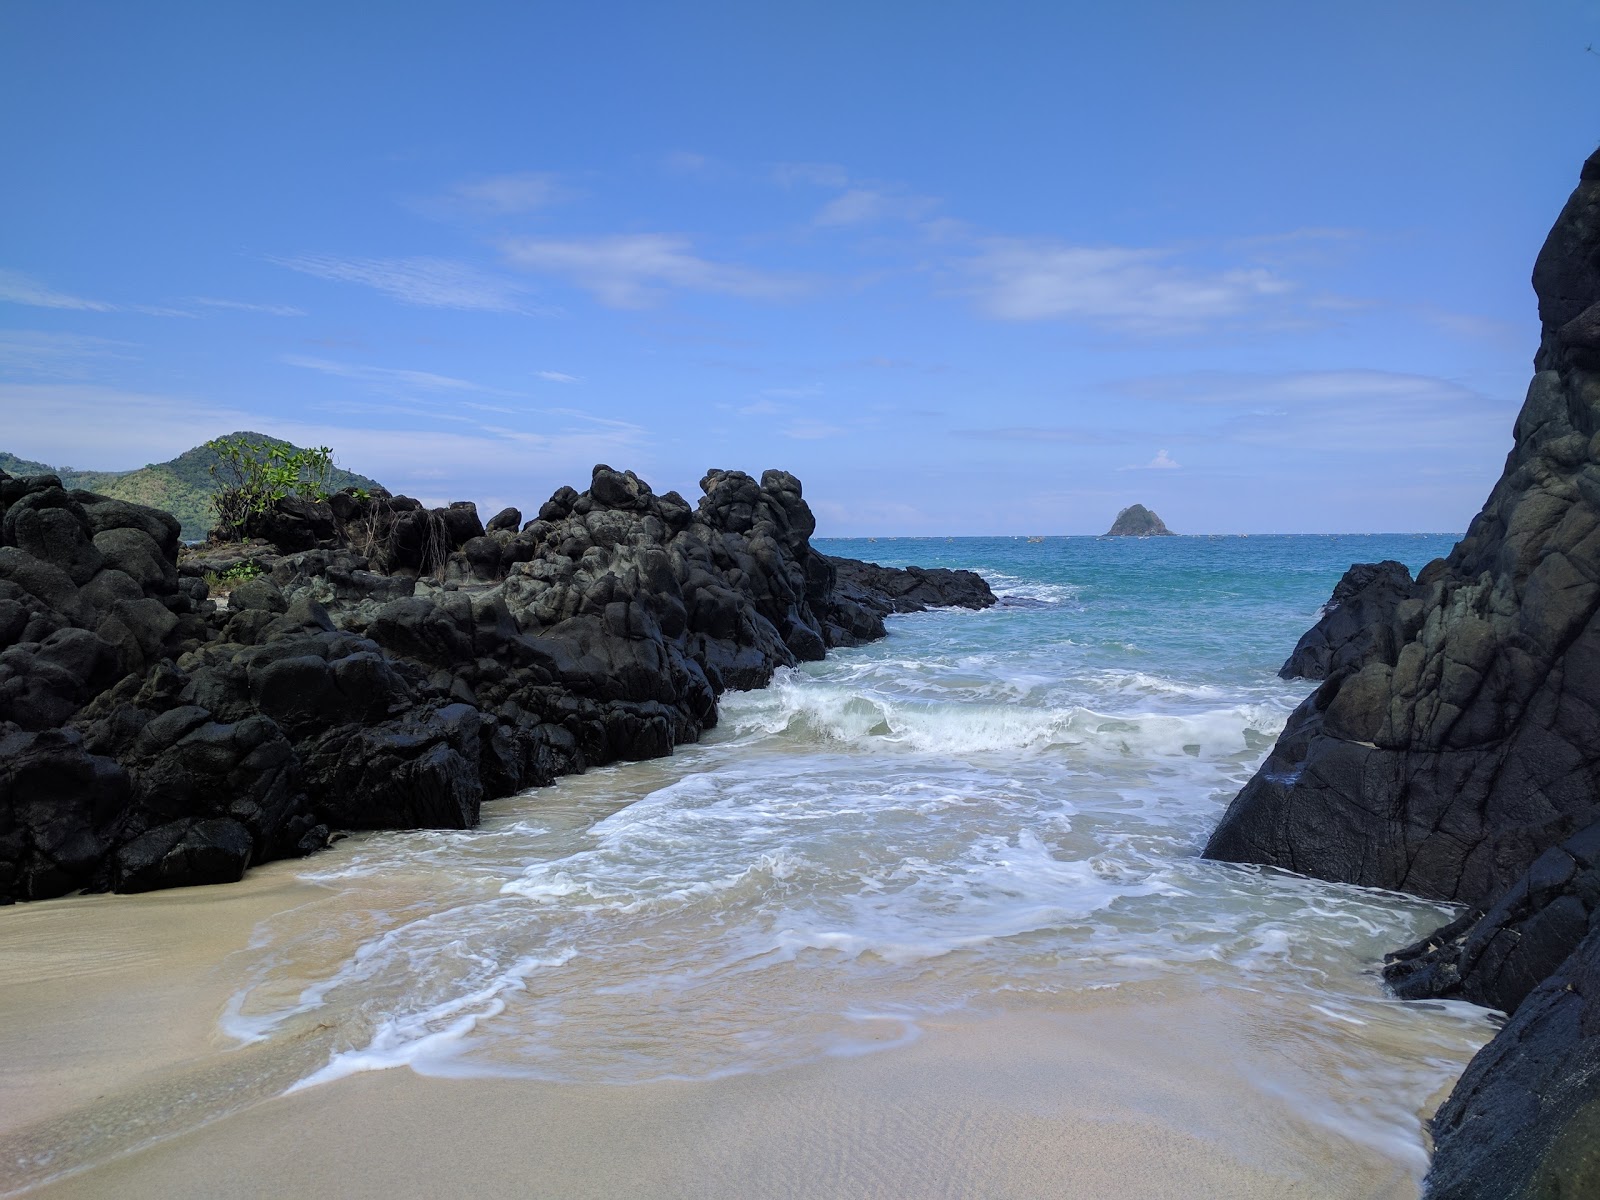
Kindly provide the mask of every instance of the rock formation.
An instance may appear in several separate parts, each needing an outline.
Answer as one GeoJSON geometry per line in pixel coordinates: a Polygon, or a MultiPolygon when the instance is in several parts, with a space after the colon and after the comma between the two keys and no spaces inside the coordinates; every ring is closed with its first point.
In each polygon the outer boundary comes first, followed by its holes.
{"type": "Polygon", "coordinates": [[[1600,158],[1597,152],[1553,228],[1533,269],[1543,334],[1503,475],[1460,543],[1411,582],[1391,564],[1352,569],[1329,613],[1288,662],[1285,670],[1326,679],[1295,712],[1266,762],[1231,805],[1205,851],[1212,858],[1274,865],[1317,876],[1469,904],[1467,916],[1391,958],[1388,976],[1403,996],[1456,995],[1515,1010],[1513,1020],[1474,1061],[1435,1121],[1436,1154],[1426,1193],[1439,1198],[1600,1195],[1600,928],[1591,921],[1600,904],[1600,492],[1600,158]]]}
{"type": "Polygon", "coordinates": [[[815,522],[793,475],[710,471],[697,507],[671,491],[659,497],[634,474],[597,466],[587,492],[561,487],[527,524],[510,508],[483,525],[471,503],[430,510],[405,497],[343,492],[322,503],[289,498],[260,518],[251,543],[207,546],[179,561],[178,522],[165,513],[63,487],[54,475],[0,480],[0,901],[41,898],[80,889],[126,891],[236,880],[249,865],[319,849],[335,829],[471,827],[483,802],[600,763],[665,755],[714,725],[720,692],[764,685],[776,670],[884,634],[884,616],[933,604],[992,605],[990,590],[971,572],[899,571],[826,558],[809,547],[815,522]],[[218,605],[206,576],[250,577],[218,605]]]}
{"type": "Polygon", "coordinates": [[[1155,513],[1141,504],[1135,504],[1121,510],[1105,536],[1127,536],[1136,537],[1159,536],[1174,536],[1155,513]]]}
{"type": "Polygon", "coordinates": [[[1411,596],[1415,586],[1408,568],[1398,562],[1390,560],[1375,564],[1354,564],[1340,579],[1317,624],[1303,636],[1278,673],[1282,679],[1324,680],[1332,674],[1342,674],[1373,657],[1394,654],[1390,617],[1399,602],[1411,596]]]}

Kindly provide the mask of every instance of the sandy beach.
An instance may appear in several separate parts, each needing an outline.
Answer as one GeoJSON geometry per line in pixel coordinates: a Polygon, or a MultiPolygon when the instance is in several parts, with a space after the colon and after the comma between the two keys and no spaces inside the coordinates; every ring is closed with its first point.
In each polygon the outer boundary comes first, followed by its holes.
{"type": "Polygon", "coordinates": [[[1111,989],[1093,1001],[927,1023],[913,1044],[727,1079],[610,1085],[493,1078],[441,1079],[393,1068],[280,1094],[327,1058],[315,1032],[282,1048],[233,1047],[216,1025],[234,987],[229,964],[265,917],[330,900],[329,890],[298,881],[292,863],[255,872],[244,884],[131,897],[88,897],[15,908],[0,918],[0,1148],[5,1191],[41,1197],[494,1196],[869,1196],[1412,1197],[1415,1168],[1281,1100],[1286,1079],[1319,1069],[1314,1050],[1296,1064],[1291,1041],[1231,993],[1192,988],[1111,989]]]}

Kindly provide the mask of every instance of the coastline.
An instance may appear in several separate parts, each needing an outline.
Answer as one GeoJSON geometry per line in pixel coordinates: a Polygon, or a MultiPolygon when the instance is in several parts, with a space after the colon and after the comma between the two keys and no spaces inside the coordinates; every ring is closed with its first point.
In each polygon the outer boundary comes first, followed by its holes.
{"type": "MultiPolygon", "coordinates": [[[[386,915],[431,912],[443,899],[433,855],[403,852],[414,839],[438,849],[484,843],[535,815],[578,882],[544,879],[563,888],[618,882],[582,874],[598,864],[561,836],[630,812],[612,830],[650,827],[652,807],[628,802],[655,795],[656,834],[694,844],[696,801],[670,788],[724,760],[745,764],[746,801],[763,797],[775,776],[755,763],[852,738],[886,770],[941,726],[886,701],[882,729],[853,723],[860,682],[823,692],[848,720],[838,727],[791,686],[741,694],[714,737],[680,755],[591,772],[492,806],[478,832],[360,834],[315,860],[268,863],[234,884],[119,896],[82,896],[15,907],[0,928],[0,956],[21,965],[0,983],[0,1189],[32,1196],[435,1195],[465,1188],[491,1195],[553,1194],[770,1195],[916,1194],[1413,1197],[1426,1165],[1418,1118],[1448,1091],[1447,1074],[1410,1031],[1346,1004],[1320,1009],[1272,982],[1277,933],[1246,939],[1233,952],[1266,960],[1244,974],[1185,956],[1150,978],[1136,948],[1118,982],[1038,995],[1002,974],[968,1006],[916,1017],[921,1036],[904,1045],[905,1019],[865,998],[853,1008],[894,1018],[876,1023],[880,1052],[808,1059],[699,1081],[571,1082],[494,1078],[493,1048],[473,1059],[471,1080],[429,1077],[405,1068],[363,1073],[284,1094],[350,1047],[317,1010],[299,1012],[253,1047],[226,1038],[257,1014],[280,1012],[391,926],[386,915]],[[1351,1109],[1347,1056],[1357,1027],[1367,1066],[1394,1062],[1409,1083],[1367,1075],[1385,1098],[1374,1110],[1351,1109]],[[741,732],[783,727],[798,740],[727,754],[741,732]],[[257,991],[238,1019],[219,1024],[244,979],[257,991]],[[253,972],[264,955],[284,970],[253,972]]],[[[1159,797],[1195,794],[1182,771],[1214,752],[1222,779],[1242,768],[1253,716],[1195,736],[1198,755],[1171,743],[1187,718],[1150,714],[1159,797]]],[[[721,1039],[729,1029],[762,1029],[759,991],[718,1027],[691,1003],[683,1027],[661,1028],[659,995],[641,990],[593,1027],[616,1055],[632,1035],[721,1039]]],[[[1129,760],[1130,723],[1097,716],[1093,728],[1072,726],[1071,745],[1105,767],[1129,760]]],[[[691,868],[649,852],[639,863],[650,873],[721,881],[765,859],[753,849],[691,868]]],[[[868,664],[892,665],[940,628],[945,617],[909,618],[901,641],[832,667],[848,680],[868,664]]],[[[497,866],[465,850],[464,897],[522,878],[522,851],[497,866]]],[[[703,907],[617,932],[618,944],[680,931],[699,955],[703,907]]],[[[1017,805],[1015,764],[1002,754],[1004,780],[941,783],[933,790],[1017,805]]],[[[1075,796],[1088,813],[1117,810],[1127,797],[1105,781],[1075,796]]],[[[1086,621],[1049,583],[1037,589],[1064,607],[1024,608],[1036,620],[1086,621]]],[[[519,911],[519,954],[562,946],[519,911]]],[[[1067,823],[1057,831],[1066,863],[1094,852],[1067,823]]],[[[1069,971],[1092,951],[1066,939],[1052,961],[1069,971]]],[[[1032,746],[1034,733],[1009,728],[1003,746],[1032,746]]],[[[961,853],[934,852],[931,861],[983,866],[961,853]]],[[[415,979],[403,967],[389,981],[410,996],[415,979]]],[[[1469,1053],[1454,1034],[1444,1056],[1459,1064],[1469,1053]]],[[[846,755],[836,768],[855,779],[865,762],[846,755]]],[[[1056,810],[1025,805],[1027,829],[1056,810]]],[[[1108,629],[1127,624],[1128,611],[1109,604],[1108,629]]],[[[1009,888],[1028,878],[1003,869],[994,878],[1009,888]]],[[[943,827],[940,808],[925,815],[930,836],[943,827]]],[[[824,824],[837,837],[851,826],[833,815],[824,824]]],[[[591,1053],[569,1036],[564,1053],[591,1053]]],[[[911,812],[885,796],[886,814],[911,812]]]]}
{"type": "MultiPolygon", "coordinates": [[[[1270,1010],[1254,1010],[1246,993],[1175,981],[1111,989],[1067,1002],[923,1021],[921,1038],[883,1051],[716,1079],[614,1085],[485,1078],[427,1078],[404,1068],[364,1073],[281,1096],[287,1084],[327,1053],[314,1034],[268,1059],[226,1044],[215,1023],[231,989],[227,958],[247,945],[257,920],[331,895],[278,863],[241,883],[71,906],[70,925],[57,922],[62,903],[29,906],[6,930],[6,955],[29,966],[0,985],[4,1192],[42,1198],[175,1197],[510,1195],[801,1196],[1134,1194],[1151,1197],[1414,1197],[1420,1171],[1348,1136],[1285,1098],[1285,1038],[1270,1010]],[[120,1120],[123,1142],[110,1157],[17,1168],[18,1152],[66,1143],[71,1131],[101,1136],[120,1120]],[[108,957],[107,946],[132,946],[156,927],[196,935],[179,954],[159,947],[108,957]],[[195,1129],[159,1131],[163,1112],[181,1123],[203,1119],[183,1098],[234,1110],[195,1129]],[[244,1073],[250,1085],[206,1086],[244,1073]]],[[[1314,1053],[1292,1069],[1313,1082],[1320,1069],[1314,1053]]]]}
{"type": "MultiPolygon", "coordinates": [[[[259,1047],[232,1042],[218,1024],[239,985],[242,956],[260,954],[263,930],[327,924],[373,902],[303,878],[304,862],[269,863],[238,883],[125,896],[77,897],[12,908],[0,930],[0,957],[15,965],[0,982],[0,1194],[39,1198],[431,1196],[467,1190],[478,1196],[794,1196],[915,1195],[1058,1196],[1414,1198],[1425,1163],[1410,1123],[1379,1145],[1372,1125],[1354,1128],[1325,1083],[1338,1075],[1339,1049],[1314,1015],[1268,994],[1193,972],[1046,997],[1012,994],[917,1022],[918,1037],[885,1021],[879,1050],[715,1078],[618,1084],[490,1077],[434,1078],[403,1067],[361,1073],[283,1094],[328,1062],[336,1034],[313,1022],[259,1047]]],[[[383,881],[385,902],[404,905],[427,893],[427,875],[383,881]]],[[[618,794],[655,778],[663,763],[618,768],[604,789],[618,794]]],[[[370,837],[353,838],[344,846],[357,859],[370,837]]]]}

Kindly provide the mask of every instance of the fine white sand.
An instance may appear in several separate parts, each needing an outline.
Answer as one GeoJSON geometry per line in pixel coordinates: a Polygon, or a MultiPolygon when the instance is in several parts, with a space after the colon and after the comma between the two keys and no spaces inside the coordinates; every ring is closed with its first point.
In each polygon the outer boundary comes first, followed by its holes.
{"type": "Polygon", "coordinates": [[[405,1069],[364,1074],[281,1096],[327,1057],[314,1032],[286,1047],[233,1049],[214,1029],[234,983],[228,960],[265,915],[327,902],[327,892],[295,880],[291,864],[256,871],[244,884],[131,897],[75,898],[0,912],[0,1190],[64,1198],[554,1196],[744,1197],[953,1196],[1014,1197],[1415,1197],[1415,1166],[1346,1137],[1337,1120],[1280,1099],[1319,1071],[1314,1051],[1300,1061],[1237,993],[1174,984],[1136,994],[1122,988],[1068,1009],[1028,1009],[939,1022],[913,1045],[724,1080],[617,1085],[421,1077],[405,1069]]]}

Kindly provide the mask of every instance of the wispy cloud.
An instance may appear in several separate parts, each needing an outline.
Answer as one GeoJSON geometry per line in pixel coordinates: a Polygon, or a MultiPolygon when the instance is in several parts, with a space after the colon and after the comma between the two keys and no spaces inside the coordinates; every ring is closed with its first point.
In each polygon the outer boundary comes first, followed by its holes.
{"type": "Polygon", "coordinates": [[[294,355],[283,356],[282,361],[289,365],[388,389],[419,390],[429,392],[469,392],[492,393],[497,390],[467,380],[423,371],[343,363],[319,358],[294,355]]]}
{"type": "Polygon", "coordinates": [[[293,306],[276,304],[247,302],[211,297],[190,297],[188,303],[204,307],[237,311],[282,317],[298,317],[308,315],[304,310],[293,306]]]}
{"type": "Polygon", "coordinates": [[[1258,446],[1286,446],[1318,453],[1357,451],[1366,454],[1482,449],[1509,445],[1511,422],[1517,407],[1516,398],[1490,396],[1443,377],[1366,369],[1268,373],[1205,371],[1132,379],[1113,386],[1112,391],[1128,399],[1160,403],[1169,415],[1188,409],[1203,420],[1208,438],[1258,446]]]}
{"type": "Polygon", "coordinates": [[[565,277],[610,307],[639,309],[655,301],[668,288],[760,299],[778,299],[798,291],[796,281],[732,264],[716,262],[694,254],[690,238],[672,234],[626,234],[562,240],[534,238],[509,239],[501,244],[509,263],[526,270],[565,277]]]}
{"type": "Polygon", "coordinates": [[[817,421],[801,420],[793,423],[782,431],[785,437],[798,440],[822,440],[843,435],[847,431],[841,427],[817,421]]]}
{"type": "Polygon", "coordinates": [[[269,259],[274,263],[325,280],[364,285],[409,305],[475,311],[527,313],[523,299],[526,289],[520,285],[490,276],[458,262],[430,257],[392,258],[349,258],[327,255],[303,255],[269,259]]]}
{"type": "Polygon", "coordinates": [[[784,186],[794,186],[798,184],[822,187],[839,188],[848,187],[851,178],[845,168],[837,164],[810,162],[784,162],[775,165],[772,172],[773,180],[784,186]]]}
{"type": "Polygon", "coordinates": [[[352,422],[298,420],[277,414],[212,405],[197,398],[74,384],[0,384],[0,412],[6,412],[6,448],[26,458],[119,471],[168,459],[204,440],[236,429],[255,429],[304,445],[330,445],[337,451],[340,463],[433,505],[470,497],[494,509],[510,503],[535,506],[559,484],[586,480],[592,463],[619,460],[647,468],[640,451],[651,443],[647,431],[637,425],[558,410],[464,420],[448,419],[423,411],[401,414],[401,427],[383,427],[365,419],[352,422]]]}
{"type": "Polygon", "coordinates": [[[1122,470],[1174,469],[1178,469],[1181,465],[1170,457],[1168,450],[1162,448],[1148,463],[1134,464],[1120,468],[1122,470]]]}
{"type": "Polygon", "coordinates": [[[523,172],[480,178],[455,185],[449,192],[449,198],[458,205],[490,215],[506,215],[527,212],[546,207],[565,198],[569,193],[555,174],[540,172],[523,172]]]}
{"type": "Polygon", "coordinates": [[[20,272],[0,269],[0,301],[40,308],[104,312],[117,311],[117,306],[109,303],[57,291],[20,272]]]}
{"type": "Polygon", "coordinates": [[[661,162],[663,168],[671,174],[689,175],[701,173],[711,165],[711,160],[704,154],[685,151],[674,151],[663,155],[661,162]]]}
{"type": "Polygon", "coordinates": [[[952,429],[951,435],[958,438],[997,441],[1068,443],[1089,446],[1103,446],[1125,444],[1140,435],[1112,430],[1074,426],[1013,425],[1002,427],[952,429]]]}
{"type": "Polygon", "coordinates": [[[564,384],[571,384],[581,382],[578,377],[561,372],[546,370],[540,370],[533,373],[537,378],[549,382],[564,384]]]}
{"type": "Polygon", "coordinates": [[[1177,262],[1175,252],[1156,249],[1074,246],[1044,239],[986,238],[979,253],[963,263],[975,281],[971,289],[981,311],[994,318],[1014,321],[1071,320],[1138,333],[1192,332],[1247,312],[1264,300],[1290,291],[1294,285],[1261,267],[1214,270],[1187,267],[1177,262]]]}
{"type": "Polygon", "coordinates": [[[234,430],[260,428],[258,416],[194,398],[78,383],[0,384],[0,410],[6,413],[6,449],[26,458],[93,469],[122,470],[168,459],[208,438],[234,430]]]}
{"type": "Polygon", "coordinates": [[[0,372],[16,375],[63,379],[86,379],[100,372],[111,362],[125,363],[135,357],[127,352],[137,347],[130,343],[97,337],[61,332],[13,329],[0,331],[0,372]]]}
{"type": "Polygon", "coordinates": [[[872,223],[890,219],[910,221],[920,220],[938,206],[937,202],[928,197],[906,196],[866,187],[853,187],[836,197],[823,207],[814,219],[814,224],[825,227],[836,227],[872,223]]]}

